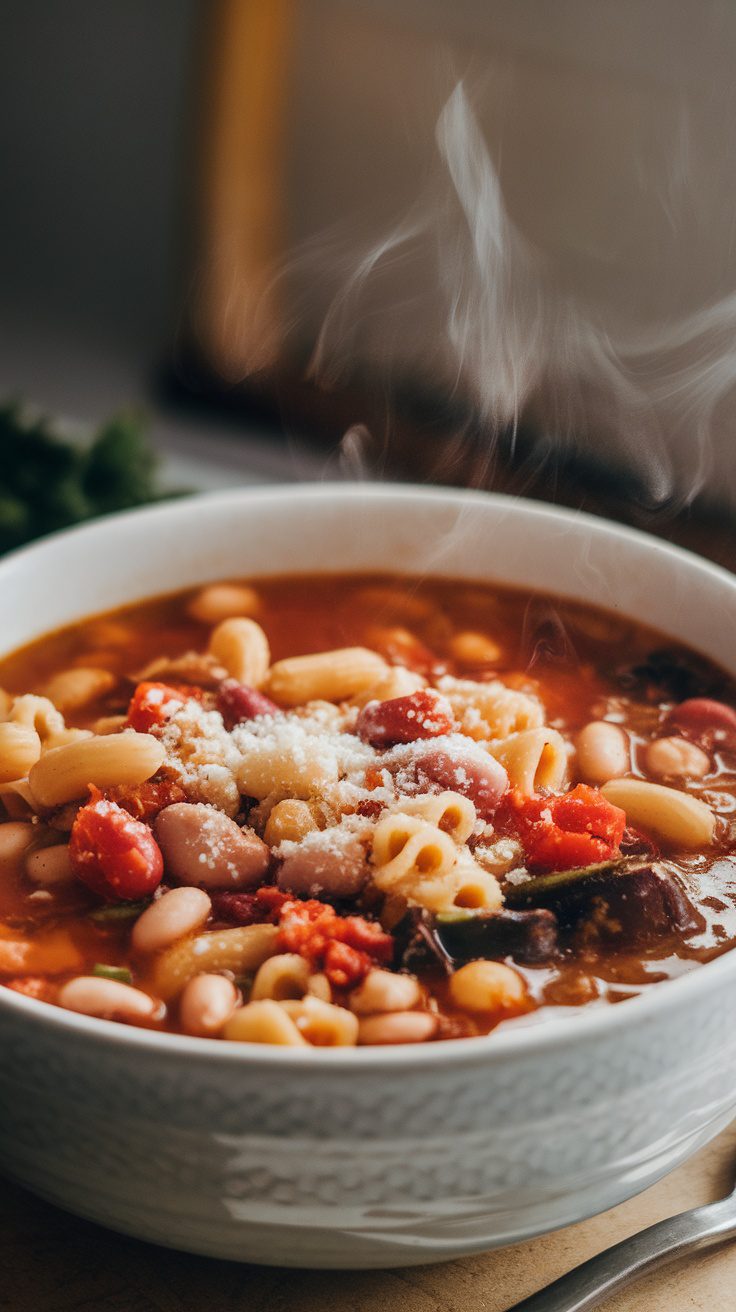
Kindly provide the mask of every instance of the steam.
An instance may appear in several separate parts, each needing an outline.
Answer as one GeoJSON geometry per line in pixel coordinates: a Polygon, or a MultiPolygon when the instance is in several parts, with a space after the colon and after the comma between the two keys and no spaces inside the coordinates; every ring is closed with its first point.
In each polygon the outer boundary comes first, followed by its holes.
{"type": "MultiPolygon", "coordinates": [[[[330,305],[311,358],[310,373],[320,381],[334,385],[361,357],[406,358],[414,324],[430,325],[435,351],[413,360],[414,373],[425,374],[458,398],[470,397],[490,447],[501,433],[514,437],[522,419],[551,436],[550,451],[560,446],[585,450],[607,466],[617,463],[636,475],[644,499],[653,505],[686,503],[701,491],[711,471],[713,429],[725,400],[736,393],[736,292],[678,321],[641,328],[623,322],[614,330],[595,309],[561,285],[547,258],[515,226],[504,205],[500,181],[462,83],[455,88],[439,115],[435,135],[443,171],[429,191],[391,232],[364,248],[330,305]],[[393,288],[399,267],[403,296],[398,303],[393,288]]],[[[363,468],[362,439],[354,433],[343,443],[343,462],[347,468],[363,468]]]]}

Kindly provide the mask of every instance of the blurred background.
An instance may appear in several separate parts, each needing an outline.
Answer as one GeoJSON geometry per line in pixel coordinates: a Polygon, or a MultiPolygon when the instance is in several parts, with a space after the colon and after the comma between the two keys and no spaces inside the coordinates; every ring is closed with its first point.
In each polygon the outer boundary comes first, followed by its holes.
{"type": "Polygon", "coordinates": [[[0,120],[3,194],[0,253],[0,390],[82,430],[123,407],[145,406],[168,483],[207,488],[270,478],[394,476],[501,487],[617,514],[722,555],[736,500],[733,430],[736,412],[736,7],[722,0],[453,0],[69,0],[4,0],[0,120]]]}

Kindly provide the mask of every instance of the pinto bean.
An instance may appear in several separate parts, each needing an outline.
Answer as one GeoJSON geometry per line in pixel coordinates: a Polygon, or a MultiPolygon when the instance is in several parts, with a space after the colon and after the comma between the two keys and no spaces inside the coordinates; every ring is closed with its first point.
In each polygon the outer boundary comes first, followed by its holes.
{"type": "Polygon", "coordinates": [[[502,764],[489,754],[478,749],[470,750],[430,747],[415,758],[419,773],[443,788],[458,792],[472,800],[479,815],[485,819],[492,817],[501,798],[508,788],[508,775],[502,764]]]}
{"type": "Polygon", "coordinates": [[[358,1044],[363,1045],[387,1045],[424,1042],[432,1038],[436,1032],[438,1023],[436,1016],[428,1012],[410,1011],[395,1011],[390,1013],[367,1016],[360,1020],[358,1032],[358,1044]]]}
{"type": "Polygon", "coordinates": [[[235,985],[223,975],[202,973],[190,980],[183,992],[178,1006],[182,1027],[187,1034],[199,1037],[217,1037],[231,1017],[238,1003],[239,995],[235,985]]]}
{"type": "Polygon", "coordinates": [[[224,813],[202,803],[177,803],[165,808],[157,817],[154,827],[156,838],[162,851],[168,875],[184,884],[216,889],[245,889],[259,884],[268,867],[270,855],[268,847],[253,831],[242,829],[224,813]]]}
{"type": "Polygon", "coordinates": [[[361,844],[353,834],[334,828],[310,833],[286,855],[278,875],[277,882],[279,888],[306,897],[344,898],[356,895],[364,884],[367,874],[366,856],[361,844]]]}
{"type": "Polygon", "coordinates": [[[207,921],[212,905],[209,897],[204,890],[194,887],[180,887],[170,891],[149,906],[136,921],[131,934],[131,943],[134,950],[145,953],[164,949],[184,937],[199,930],[207,921]]]}

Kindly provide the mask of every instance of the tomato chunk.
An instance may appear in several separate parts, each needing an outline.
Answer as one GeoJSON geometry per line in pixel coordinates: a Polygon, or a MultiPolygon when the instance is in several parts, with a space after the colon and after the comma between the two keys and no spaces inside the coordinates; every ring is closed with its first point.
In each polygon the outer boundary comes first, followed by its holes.
{"type": "Polygon", "coordinates": [[[160,883],[163,875],[163,860],[161,852],[149,828],[115,803],[98,794],[77,813],[70,835],[69,852],[72,868],[76,876],[94,892],[108,900],[131,900],[150,895],[160,883]]]}
{"type": "Polygon", "coordinates": [[[298,953],[308,961],[313,971],[323,971],[337,988],[355,985],[376,963],[387,964],[391,962],[394,954],[394,940],[375,923],[358,916],[338,916],[333,907],[315,900],[301,902],[293,901],[283,904],[279,922],[279,943],[281,951],[298,953]]]}
{"type": "Polygon", "coordinates": [[[128,722],[137,732],[150,732],[152,728],[162,725],[175,714],[188,699],[202,700],[202,689],[186,685],[172,685],[161,682],[145,682],[138,684],[129,705],[127,714],[128,722]]]}
{"type": "Polygon", "coordinates": [[[619,854],[626,824],[625,812],[608,802],[597,789],[580,783],[573,790],[559,797],[524,797],[512,790],[508,793],[496,815],[498,831],[517,836],[523,847],[527,865],[532,869],[553,871],[578,867],[611,859],[619,854]]]}

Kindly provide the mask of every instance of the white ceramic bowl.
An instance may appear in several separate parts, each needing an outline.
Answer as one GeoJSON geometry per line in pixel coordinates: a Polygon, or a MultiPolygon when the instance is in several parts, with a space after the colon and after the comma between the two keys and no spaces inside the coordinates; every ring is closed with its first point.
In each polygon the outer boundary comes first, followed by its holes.
{"type": "MultiPolygon", "coordinates": [[[[397,1049],[293,1051],[161,1035],[85,1018],[0,990],[0,1163],[8,1174],[51,1201],[121,1231],[174,1247],[232,1259],[300,1266],[381,1267],[448,1258],[528,1237],[602,1210],[645,1188],[720,1130],[736,1108],[736,956],[736,952],[618,1007],[571,1011],[538,1027],[498,1030],[492,1037],[397,1049]]],[[[221,577],[317,570],[406,570],[504,581],[602,604],[660,628],[732,668],[736,665],[736,579],[701,560],[605,521],[499,497],[437,490],[335,486],[234,492],[128,514],[54,537],[0,564],[0,602],[6,651],[65,622],[148,596],[221,577]]]]}

